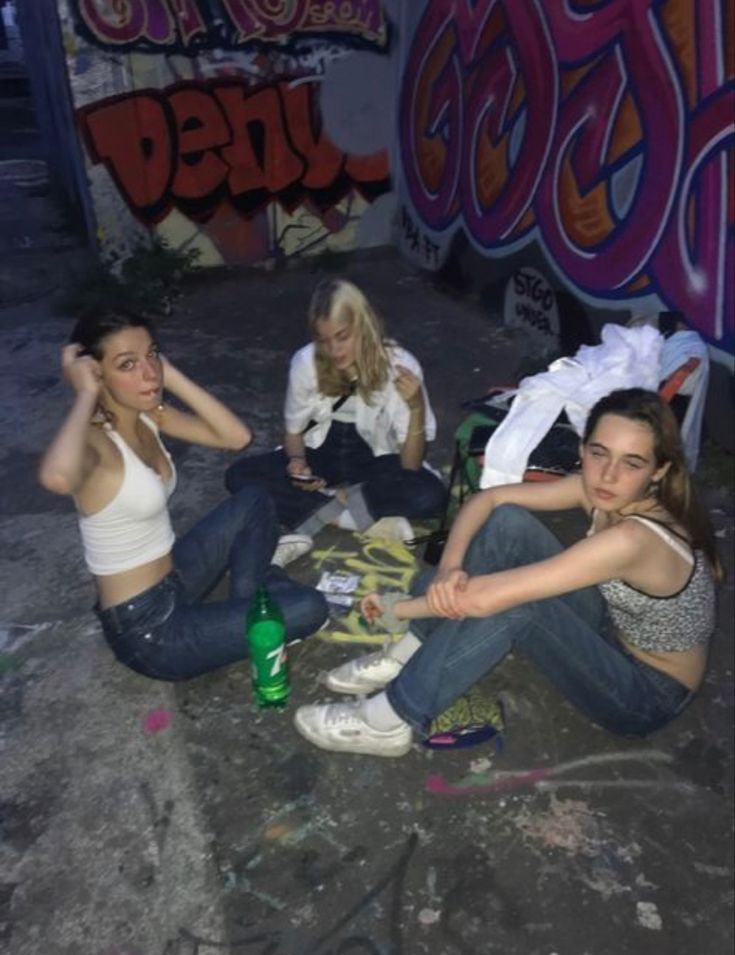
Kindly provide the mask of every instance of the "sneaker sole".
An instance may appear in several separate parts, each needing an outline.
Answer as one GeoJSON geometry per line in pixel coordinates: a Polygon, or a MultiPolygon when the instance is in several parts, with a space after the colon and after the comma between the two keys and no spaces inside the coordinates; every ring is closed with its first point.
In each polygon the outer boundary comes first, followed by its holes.
{"type": "Polygon", "coordinates": [[[358,749],[352,746],[347,742],[342,743],[342,741],[328,742],[313,732],[311,727],[302,723],[297,712],[294,718],[294,726],[301,736],[314,745],[323,750],[333,752],[343,752],[361,755],[370,755],[387,758],[397,758],[405,755],[411,750],[412,742],[410,738],[404,743],[398,744],[393,744],[389,752],[384,745],[380,750],[362,746],[358,749]]]}
{"type": "Polygon", "coordinates": [[[359,683],[351,683],[340,681],[329,674],[325,681],[325,686],[332,691],[338,693],[348,695],[363,695],[382,690],[386,687],[391,680],[378,683],[374,682],[370,683],[363,682],[359,683]]]}

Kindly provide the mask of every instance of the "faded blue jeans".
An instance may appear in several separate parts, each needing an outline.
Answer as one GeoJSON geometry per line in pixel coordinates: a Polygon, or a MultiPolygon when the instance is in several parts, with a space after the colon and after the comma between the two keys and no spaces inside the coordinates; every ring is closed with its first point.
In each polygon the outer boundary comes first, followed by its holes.
{"type": "Polygon", "coordinates": [[[161,582],[124,603],[98,612],[106,639],[119,661],[145,676],[168,681],[185,680],[248,657],[245,633],[245,620],[256,588],[264,583],[284,614],[287,643],[305,638],[320,628],[329,613],[324,596],[313,588],[291,580],[283,570],[270,564],[279,534],[274,504],[265,490],[250,486],[224,501],[173,544],[174,568],[161,582]],[[229,569],[229,599],[204,603],[204,598],[229,569]]]}
{"type": "MultiPolygon", "coordinates": [[[[390,703],[402,719],[424,734],[432,721],[483,676],[494,669],[511,650],[526,656],[579,710],[608,731],[627,736],[643,736],[665,725],[685,707],[694,693],[678,681],[634,657],[615,636],[607,611],[606,602],[597,587],[589,587],[557,597],[527,603],[488,617],[451,620],[436,618],[412,621],[411,630],[423,644],[386,689],[390,703]]],[[[562,551],[561,543],[541,522],[524,509],[511,504],[498,507],[473,538],[463,566],[471,577],[540,562],[562,551]]],[[[434,572],[419,579],[414,592],[424,593],[434,572]]]]}
{"type": "MultiPolygon", "coordinates": [[[[448,493],[440,478],[424,467],[414,470],[402,468],[398,454],[376,456],[351,423],[333,421],[323,444],[317,448],[305,448],[305,456],[312,473],[325,479],[329,485],[360,483],[366,511],[366,526],[381,517],[401,515],[412,520],[439,516],[448,493]]],[[[294,486],[287,475],[288,459],[283,449],[259,455],[246,455],[235,461],[226,472],[225,485],[232,494],[250,483],[267,488],[275,500],[279,520],[285,527],[300,530],[311,514],[333,499],[317,491],[306,491],[294,486]]]]}

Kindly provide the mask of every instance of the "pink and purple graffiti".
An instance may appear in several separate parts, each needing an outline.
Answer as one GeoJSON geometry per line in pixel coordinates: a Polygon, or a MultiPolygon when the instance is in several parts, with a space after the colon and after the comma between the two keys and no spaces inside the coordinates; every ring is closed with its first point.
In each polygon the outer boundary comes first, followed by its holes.
{"type": "Polygon", "coordinates": [[[463,228],[479,249],[499,258],[536,238],[560,278],[574,290],[592,298],[622,304],[655,292],[668,307],[684,312],[693,326],[720,348],[733,352],[735,289],[735,84],[733,78],[733,0],[607,0],[533,0],[524,4],[498,0],[429,0],[410,41],[401,89],[401,152],[405,187],[416,218],[436,236],[463,228]]]}

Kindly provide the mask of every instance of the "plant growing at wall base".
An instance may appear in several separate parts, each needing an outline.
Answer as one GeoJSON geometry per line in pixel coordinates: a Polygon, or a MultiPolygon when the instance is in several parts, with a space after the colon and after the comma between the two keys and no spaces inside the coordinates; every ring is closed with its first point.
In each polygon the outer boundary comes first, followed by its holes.
{"type": "Polygon", "coordinates": [[[99,265],[86,275],[82,281],[65,295],[60,304],[64,313],[77,317],[117,308],[135,311],[142,314],[161,315],[169,314],[175,300],[180,296],[183,279],[196,270],[200,253],[198,249],[179,250],[171,248],[163,239],[155,238],[148,244],[141,244],[118,267],[99,265]]]}

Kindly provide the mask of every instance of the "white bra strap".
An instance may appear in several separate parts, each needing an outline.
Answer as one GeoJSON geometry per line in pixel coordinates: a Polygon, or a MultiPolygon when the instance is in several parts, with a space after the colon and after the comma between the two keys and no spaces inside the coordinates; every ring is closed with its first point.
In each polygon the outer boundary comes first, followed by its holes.
{"type": "Polygon", "coordinates": [[[630,515],[625,518],[627,520],[637,520],[653,531],[691,566],[695,563],[695,559],[690,549],[663,526],[656,521],[647,518],[641,515],[630,515]]]}

